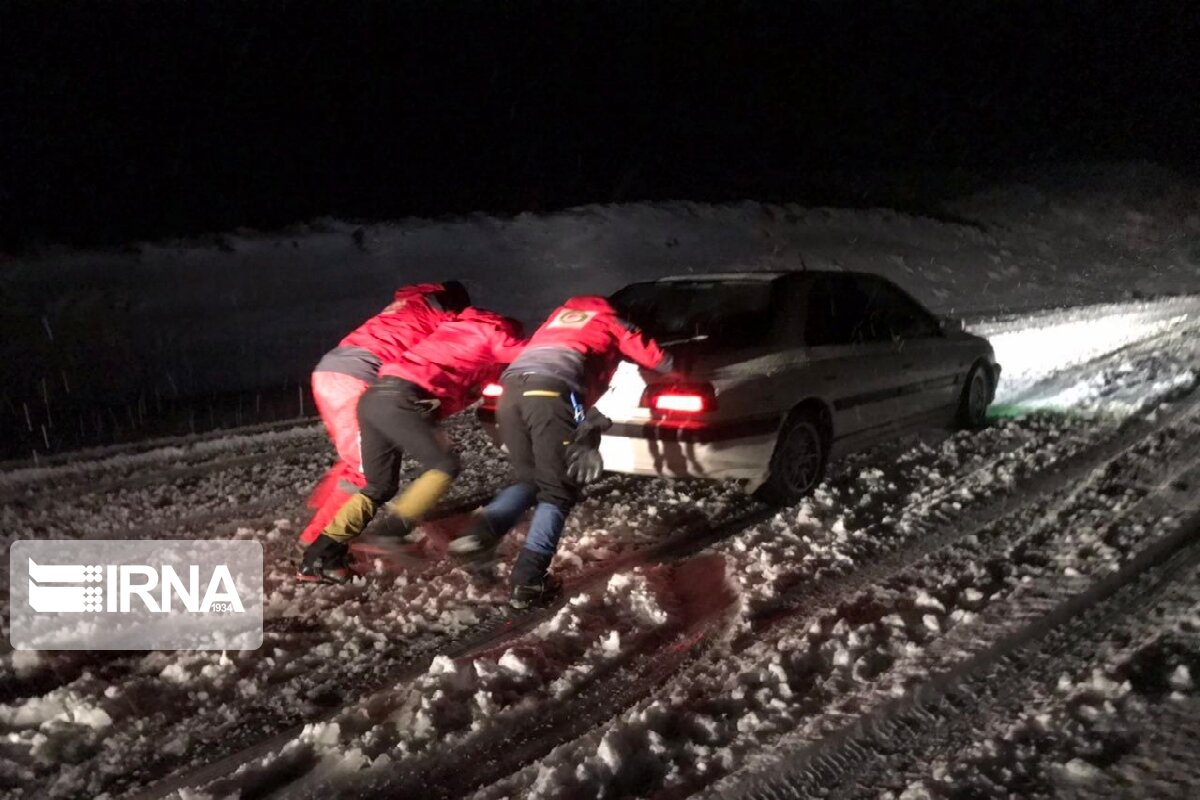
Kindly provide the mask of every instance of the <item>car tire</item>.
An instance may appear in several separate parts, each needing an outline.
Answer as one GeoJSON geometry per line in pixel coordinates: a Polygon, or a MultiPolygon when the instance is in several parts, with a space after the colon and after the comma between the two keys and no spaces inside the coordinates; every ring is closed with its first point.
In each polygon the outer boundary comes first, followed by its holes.
{"type": "Polygon", "coordinates": [[[993,396],[993,390],[990,372],[983,363],[975,363],[968,374],[961,393],[955,421],[960,429],[976,430],[985,426],[987,410],[993,396]]]}
{"type": "Polygon", "coordinates": [[[827,438],[824,434],[817,418],[812,413],[800,413],[791,415],[781,428],[770,462],[768,476],[756,493],[759,499],[773,505],[789,505],[797,502],[812,491],[823,479],[829,448],[827,438]]]}

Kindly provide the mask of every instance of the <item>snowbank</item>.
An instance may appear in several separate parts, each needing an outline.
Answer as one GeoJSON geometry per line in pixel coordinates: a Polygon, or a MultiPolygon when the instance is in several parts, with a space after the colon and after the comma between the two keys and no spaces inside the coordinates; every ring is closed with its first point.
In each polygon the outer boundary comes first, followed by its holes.
{"type": "MultiPolygon", "coordinates": [[[[588,206],[545,216],[479,217],[442,221],[415,219],[372,225],[323,220],[272,233],[238,231],[199,241],[141,243],[116,251],[48,251],[7,261],[0,318],[4,424],[43,453],[70,430],[92,442],[110,427],[140,424],[168,399],[291,385],[291,399],[314,362],[348,329],[383,306],[396,284],[453,277],[466,281],[479,303],[534,323],[568,293],[608,293],[628,282],[677,273],[746,269],[846,268],[884,273],[940,311],[964,313],[1039,308],[1200,289],[1200,213],[1193,189],[1169,173],[1143,165],[1084,170],[1050,178],[1054,186],[1014,184],[949,205],[943,218],[915,217],[884,209],[814,209],[749,202],[717,206],[688,203],[588,206]],[[93,420],[88,413],[115,408],[112,420],[93,420]]],[[[250,396],[245,421],[254,419],[261,398],[250,396]]]]}

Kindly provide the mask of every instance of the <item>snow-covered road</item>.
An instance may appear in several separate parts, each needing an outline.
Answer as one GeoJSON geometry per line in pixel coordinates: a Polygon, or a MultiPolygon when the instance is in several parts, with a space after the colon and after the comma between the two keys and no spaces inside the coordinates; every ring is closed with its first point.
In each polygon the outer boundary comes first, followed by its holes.
{"type": "MultiPolygon", "coordinates": [[[[236,653],[5,653],[0,661],[0,790],[13,797],[188,796],[672,797],[754,791],[754,780],[845,737],[845,732],[1011,641],[1025,641],[1039,619],[1195,522],[1200,441],[1200,301],[1185,298],[975,321],[972,327],[994,339],[1005,373],[995,422],[982,432],[926,436],[854,457],[837,467],[814,495],[794,508],[769,511],[729,485],[609,476],[592,489],[571,519],[554,569],[567,580],[566,597],[553,608],[513,618],[504,610],[503,572],[490,584],[438,560],[417,571],[370,575],[341,588],[290,583],[303,497],[330,458],[322,432],[312,424],[169,442],[0,473],[3,538],[237,537],[263,541],[267,555],[267,634],[260,650],[236,653]]],[[[960,749],[931,762],[920,737],[886,769],[871,771],[873,751],[853,792],[911,798],[948,795],[982,775],[1003,789],[1002,775],[1068,776],[1076,788],[1115,782],[1121,759],[1088,759],[1090,739],[1070,724],[1078,704],[1043,691],[1034,695],[1047,739],[1022,769],[1001,769],[993,751],[960,749]]],[[[468,417],[450,425],[466,466],[449,506],[466,506],[504,482],[503,459],[468,417]]],[[[1155,702],[1195,702],[1190,679],[1200,668],[1196,636],[1178,635],[1161,661],[1176,695],[1155,702]]],[[[1135,608],[1095,635],[1130,626],[1130,653],[1158,629],[1194,626],[1194,610],[1151,619],[1135,608]]],[[[1003,743],[1011,711],[983,704],[967,722],[1003,743]]],[[[1137,731],[1148,711],[1128,702],[1104,719],[1137,731]]],[[[1085,681],[1080,664],[1061,656],[1073,686],[1085,681]]],[[[429,526],[433,540],[453,533],[454,517],[429,526]]]]}

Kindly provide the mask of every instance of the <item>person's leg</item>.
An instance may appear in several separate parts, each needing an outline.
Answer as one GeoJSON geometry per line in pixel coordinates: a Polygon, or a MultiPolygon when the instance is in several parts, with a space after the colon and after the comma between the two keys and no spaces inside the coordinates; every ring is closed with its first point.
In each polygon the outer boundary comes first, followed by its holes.
{"type": "Polygon", "coordinates": [[[501,397],[497,412],[497,423],[501,440],[504,444],[514,477],[514,483],[500,492],[484,510],[483,514],[496,537],[506,535],[526,511],[533,506],[536,495],[536,485],[534,479],[534,456],[530,433],[522,412],[523,400],[519,392],[519,384],[515,384],[501,397]]]}
{"type": "Polygon", "coordinates": [[[437,428],[437,403],[422,389],[406,382],[397,381],[395,386],[396,400],[393,414],[389,417],[387,434],[396,447],[416,460],[425,470],[407,487],[402,494],[386,506],[392,531],[407,533],[427,516],[449,489],[460,468],[459,460],[437,428]]]}
{"type": "Polygon", "coordinates": [[[566,451],[573,439],[576,424],[573,410],[567,398],[535,395],[522,398],[523,414],[530,433],[534,463],[534,479],[537,486],[537,504],[526,541],[512,572],[513,605],[523,607],[544,599],[556,589],[549,579],[548,568],[557,549],[567,516],[577,500],[577,489],[568,477],[566,451]]]}
{"type": "Polygon", "coordinates": [[[311,544],[350,497],[365,485],[365,477],[362,473],[359,426],[357,418],[357,404],[367,387],[366,382],[352,376],[334,372],[319,371],[312,373],[312,388],[315,405],[339,456],[338,462],[322,477],[306,502],[316,512],[298,537],[303,545],[311,544]]]}
{"type": "Polygon", "coordinates": [[[384,503],[398,488],[401,453],[391,437],[395,415],[399,413],[393,393],[381,390],[378,385],[364,392],[359,404],[359,426],[361,431],[362,459],[366,482],[362,490],[348,497],[306,552],[297,579],[308,581],[343,582],[350,577],[348,561],[348,543],[362,532],[384,503]]]}
{"type": "Polygon", "coordinates": [[[378,510],[394,495],[398,488],[402,453],[395,435],[397,417],[401,414],[394,394],[377,385],[364,393],[359,404],[362,466],[366,482],[362,489],[345,503],[324,530],[324,534],[338,541],[345,542],[359,535],[378,510]]]}
{"type": "Polygon", "coordinates": [[[521,415],[519,383],[513,383],[501,397],[497,410],[497,422],[500,438],[504,445],[516,481],[504,489],[483,508],[476,511],[466,530],[450,546],[450,552],[461,555],[489,554],[494,551],[499,542],[535,503],[537,491],[533,476],[534,472],[533,453],[528,430],[521,415]]]}
{"type": "Polygon", "coordinates": [[[313,399],[319,413],[340,460],[356,471],[362,472],[362,461],[359,440],[359,426],[357,406],[368,385],[364,380],[342,373],[319,371],[312,374],[313,399]]]}
{"type": "Polygon", "coordinates": [[[321,504],[316,510],[312,518],[301,533],[299,539],[302,544],[309,545],[317,538],[345,503],[365,486],[365,478],[359,470],[340,460],[327,476],[328,484],[323,493],[321,504]]]}

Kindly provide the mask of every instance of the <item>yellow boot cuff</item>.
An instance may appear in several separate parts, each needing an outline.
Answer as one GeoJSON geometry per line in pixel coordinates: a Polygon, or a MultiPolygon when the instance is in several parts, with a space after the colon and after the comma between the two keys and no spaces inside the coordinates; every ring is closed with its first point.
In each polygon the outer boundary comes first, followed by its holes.
{"type": "Polygon", "coordinates": [[[361,493],[356,493],[345,503],[326,527],[323,534],[339,542],[344,542],[354,538],[360,534],[376,513],[376,504],[368,497],[361,493]]]}
{"type": "Polygon", "coordinates": [[[389,505],[389,510],[409,522],[419,522],[428,514],[450,487],[454,478],[446,472],[434,469],[426,471],[410,484],[404,492],[389,505]]]}

